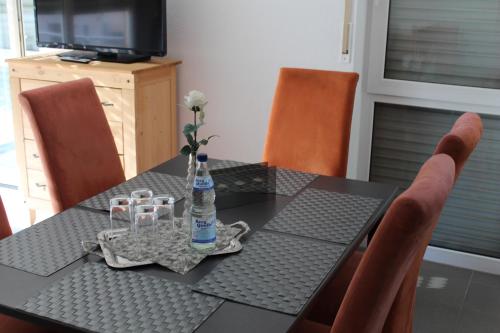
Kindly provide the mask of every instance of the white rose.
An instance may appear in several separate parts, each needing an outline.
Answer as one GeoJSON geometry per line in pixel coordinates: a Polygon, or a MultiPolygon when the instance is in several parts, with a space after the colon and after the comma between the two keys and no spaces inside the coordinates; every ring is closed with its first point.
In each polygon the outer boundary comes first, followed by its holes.
{"type": "Polygon", "coordinates": [[[192,111],[194,107],[198,107],[201,111],[203,108],[208,102],[205,96],[202,92],[195,90],[188,92],[188,95],[184,97],[185,101],[185,105],[192,111]]]}

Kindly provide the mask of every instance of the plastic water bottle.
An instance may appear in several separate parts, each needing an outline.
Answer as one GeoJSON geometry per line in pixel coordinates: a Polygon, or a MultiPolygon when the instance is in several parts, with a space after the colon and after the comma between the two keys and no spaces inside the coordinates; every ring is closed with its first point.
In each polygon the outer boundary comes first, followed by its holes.
{"type": "Polygon", "coordinates": [[[214,184],[209,172],[207,162],[207,154],[201,153],[197,155],[197,165],[194,182],[192,195],[191,218],[191,246],[196,249],[202,251],[210,251],[215,248],[216,236],[216,208],[214,204],[215,198],[214,184]]]}

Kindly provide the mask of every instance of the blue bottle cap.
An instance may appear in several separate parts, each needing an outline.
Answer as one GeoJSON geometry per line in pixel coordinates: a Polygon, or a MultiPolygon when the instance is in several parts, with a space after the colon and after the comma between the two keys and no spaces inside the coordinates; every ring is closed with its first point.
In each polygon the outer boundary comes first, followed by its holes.
{"type": "Polygon", "coordinates": [[[208,158],[207,154],[205,153],[199,153],[197,156],[197,160],[200,162],[207,162],[208,158]]]}

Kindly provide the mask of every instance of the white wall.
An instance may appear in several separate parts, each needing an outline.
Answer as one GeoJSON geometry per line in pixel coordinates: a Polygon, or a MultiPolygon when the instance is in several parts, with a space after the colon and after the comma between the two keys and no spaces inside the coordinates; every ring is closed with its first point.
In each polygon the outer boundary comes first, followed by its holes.
{"type": "MultiPolygon", "coordinates": [[[[219,134],[219,138],[210,143],[206,150],[210,156],[252,162],[261,160],[270,109],[279,68],[284,66],[350,71],[355,67],[351,64],[340,63],[341,34],[343,19],[344,0],[168,0],[167,12],[168,20],[168,56],[182,59],[183,63],[178,69],[178,103],[189,90],[196,89],[205,92],[209,100],[207,108],[207,124],[202,130],[202,135],[219,134]]],[[[191,112],[179,109],[179,130],[190,118],[191,112]]],[[[353,131],[358,131],[359,124],[353,124],[353,131]]],[[[351,149],[355,152],[357,143],[353,142],[351,149]]],[[[185,141],[180,132],[180,145],[185,141]]],[[[353,133],[352,137],[357,137],[358,133],[353,133]]]]}

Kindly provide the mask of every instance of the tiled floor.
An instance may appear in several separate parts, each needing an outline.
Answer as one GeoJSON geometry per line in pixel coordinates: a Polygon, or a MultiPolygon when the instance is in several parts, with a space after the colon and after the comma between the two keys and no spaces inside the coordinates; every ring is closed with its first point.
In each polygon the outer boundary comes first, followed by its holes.
{"type": "Polygon", "coordinates": [[[414,333],[461,333],[470,332],[479,333],[500,332],[500,276],[494,275],[428,262],[424,262],[421,271],[417,291],[417,297],[414,324],[414,333]]]}

